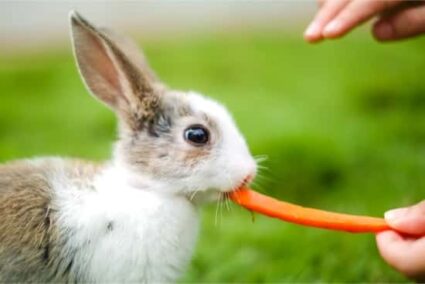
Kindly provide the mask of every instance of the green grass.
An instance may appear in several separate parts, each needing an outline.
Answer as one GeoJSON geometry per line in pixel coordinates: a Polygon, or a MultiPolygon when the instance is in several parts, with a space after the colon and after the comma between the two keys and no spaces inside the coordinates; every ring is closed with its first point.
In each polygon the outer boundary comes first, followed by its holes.
{"type": "MultiPolygon", "coordinates": [[[[425,147],[425,83],[422,76],[425,66],[424,39],[385,45],[375,43],[365,35],[357,33],[341,41],[312,46],[303,43],[299,36],[276,33],[263,34],[254,32],[245,34],[212,35],[187,39],[147,42],[143,44],[153,67],[165,82],[178,89],[200,91],[225,103],[233,113],[254,154],[266,154],[269,158],[265,165],[269,168],[260,174],[257,189],[280,198],[309,206],[360,214],[381,215],[386,209],[411,204],[424,198],[425,147]]],[[[257,216],[253,223],[249,213],[233,205],[230,212],[223,210],[215,226],[215,204],[203,209],[203,222],[200,240],[191,266],[182,282],[262,282],[361,281],[398,282],[407,280],[387,266],[378,255],[372,235],[356,235],[304,228],[257,216]]],[[[0,58],[0,161],[44,155],[75,156],[94,159],[108,158],[115,135],[115,120],[112,114],[88,95],[78,77],[70,50],[34,55],[4,56],[0,58]]]]}

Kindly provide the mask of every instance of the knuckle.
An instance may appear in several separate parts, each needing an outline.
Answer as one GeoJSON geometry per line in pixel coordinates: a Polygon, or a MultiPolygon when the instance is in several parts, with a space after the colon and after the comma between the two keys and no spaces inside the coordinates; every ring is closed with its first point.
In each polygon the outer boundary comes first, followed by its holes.
{"type": "Polygon", "coordinates": [[[405,15],[406,26],[409,26],[414,25],[422,21],[420,17],[418,17],[418,12],[417,14],[416,10],[410,10],[406,12],[405,15]]]}
{"type": "Polygon", "coordinates": [[[388,259],[387,260],[390,265],[403,274],[407,276],[412,277],[416,272],[416,265],[410,261],[411,257],[407,256],[409,255],[402,254],[392,255],[392,257],[388,259]]]}
{"type": "Polygon", "coordinates": [[[385,10],[386,10],[391,8],[393,4],[390,2],[394,2],[392,1],[382,0],[384,1],[378,1],[376,2],[380,3],[382,9],[385,10]]]}
{"type": "Polygon", "coordinates": [[[420,202],[416,205],[420,211],[424,214],[425,214],[425,200],[424,200],[420,202]]]}
{"type": "Polygon", "coordinates": [[[416,264],[412,263],[409,261],[403,261],[405,262],[400,262],[397,268],[400,272],[408,277],[413,279],[418,277],[421,273],[424,273],[421,271],[425,268],[419,269],[416,264]]]}
{"type": "Polygon", "coordinates": [[[407,253],[402,254],[402,256],[392,260],[392,262],[389,262],[393,267],[406,276],[412,279],[416,279],[419,277],[424,276],[425,264],[422,258],[417,258],[417,254],[421,253],[421,249],[417,249],[412,251],[412,250],[407,253]]]}
{"type": "MultiPolygon", "coordinates": [[[[407,10],[399,16],[397,21],[395,23],[394,27],[397,34],[408,34],[417,30],[421,27],[420,26],[425,24],[424,15],[422,15],[415,9],[410,9],[408,10],[407,10]]],[[[424,205],[420,205],[425,207],[425,202],[424,205]]]]}

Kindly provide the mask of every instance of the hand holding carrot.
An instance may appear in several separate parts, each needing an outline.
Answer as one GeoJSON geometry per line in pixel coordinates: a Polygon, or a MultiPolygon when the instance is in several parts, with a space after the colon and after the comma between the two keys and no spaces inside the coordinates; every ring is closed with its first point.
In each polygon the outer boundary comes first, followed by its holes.
{"type": "Polygon", "coordinates": [[[323,39],[340,38],[357,26],[373,18],[378,18],[374,24],[372,32],[376,40],[385,41],[397,40],[414,36],[425,33],[425,1],[399,0],[318,0],[319,4],[319,9],[314,19],[306,30],[304,35],[306,40],[310,42],[317,42],[323,39]]]}
{"type": "Polygon", "coordinates": [[[422,282],[425,280],[425,201],[411,207],[392,210],[385,214],[385,218],[388,224],[396,231],[386,231],[378,234],[376,238],[379,251],[386,262],[402,273],[409,277],[422,282]],[[396,232],[403,232],[409,235],[420,235],[424,236],[416,238],[402,236],[401,234],[396,232]]]}
{"type": "Polygon", "coordinates": [[[327,229],[361,233],[377,233],[377,243],[380,252],[385,261],[405,275],[416,280],[425,281],[425,201],[411,207],[396,209],[389,211],[385,214],[385,219],[363,216],[350,215],[303,207],[276,199],[259,193],[245,187],[231,193],[229,196],[234,202],[254,212],[260,213],[267,216],[302,225],[322,228],[327,229]]]}

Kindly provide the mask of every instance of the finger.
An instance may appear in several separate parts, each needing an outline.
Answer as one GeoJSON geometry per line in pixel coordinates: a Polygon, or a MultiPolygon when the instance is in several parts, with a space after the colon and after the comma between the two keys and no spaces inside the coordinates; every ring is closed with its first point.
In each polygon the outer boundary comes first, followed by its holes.
{"type": "Polygon", "coordinates": [[[413,235],[425,235],[425,201],[410,207],[402,208],[391,210],[385,213],[385,218],[388,224],[393,228],[398,231],[413,235]]]}
{"type": "Polygon", "coordinates": [[[373,33],[376,39],[382,41],[386,41],[406,38],[415,36],[420,34],[425,33],[425,4],[420,6],[410,7],[402,10],[389,16],[382,18],[375,23],[373,27],[373,33]]]}
{"type": "Polygon", "coordinates": [[[390,1],[386,0],[379,1],[371,0],[359,0],[357,1],[353,1],[344,9],[328,24],[326,26],[323,31],[322,36],[326,38],[335,38],[340,37],[344,35],[353,29],[353,28],[367,20],[380,13],[395,6],[400,4],[401,0],[394,0],[390,1]]]}
{"type": "Polygon", "coordinates": [[[310,24],[306,30],[304,34],[305,39],[310,42],[316,42],[322,39],[322,31],[325,26],[349,3],[349,0],[330,0],[326,1],[319,1],[319,5],[320,7],[314,19],[310,24]]]}
{"type": "Polygon", "coordinates": [[[393,267],[409,277],[417,279],[422,278],[425,267],[425,239],[413,240],[404,239],[402,236],[395,232],[391,231],[388,231],[377,234],[376,238],[377,244],[379,252],[386,262],[393,267]]]}

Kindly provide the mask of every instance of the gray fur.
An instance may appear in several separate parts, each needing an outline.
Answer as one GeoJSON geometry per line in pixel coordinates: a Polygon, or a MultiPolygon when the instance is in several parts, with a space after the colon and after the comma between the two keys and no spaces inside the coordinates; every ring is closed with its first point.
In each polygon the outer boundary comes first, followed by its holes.
{"type": "Polygon", "coordinates": [[[120,140],[117,147],[125,162],[137,172],[152,173],[162,176],[180,178],[189,176],[191,167],[202,161],[202,157],[207,155],[211,152],[211,147],[195,148],[185,152],[178,148],[174,147],[176,137],[173,128],[182,119],[188,116],[194,117],[209,126],[216,136],[220,135],[217,130],[217,126],[203,113],[196,113],[187,102],[182,101],[183,94],[168,90],[164,85],[160,83],[142,56],[137,56],[134,45],[112,33],[97,29],[81,17],[77,15],[73,20],[73,29],[75,53],[79,67],[87,85],[94,95],[112,107],[116,112],[120,121],[120,140]],[[119,82],[113,82],[119,86],[113,100],[110,98],[109,89],[105,90],[98,86],[102,76],[106,78],[111,71],[122,75],[117,77],[119,82]],[[99,58],[91,56],[92,52],[99,53],[105,53],[105,57],[99,58]],[[99,69],[87,69],[87,66],[99,66],[99,69]],[[130,90],[124,90],[126,85],[130,85],[130,90]],[[102,59],[102,63],[97,61],[102,59]]]}
{"type": "Polygon", "coordinates": [[[22,161],[7,164],[0,167],[0,283],[23,282],[67,282],[77,277],[75,273],[78,265],[73,260],[79,251],[64,251],[68,238],[72,236],[72,232],[59,230],[57,225],[58,219],[58,207],[55,201],[54,191],[52,181],[61,174],[70,184],[79,187],[83,184],[90,183],[90,179],[97,172],[99,167],[95,165],[74,160],[70,160],[66,162],[55,159],[48,159],[35,162],[22,161]]]}

